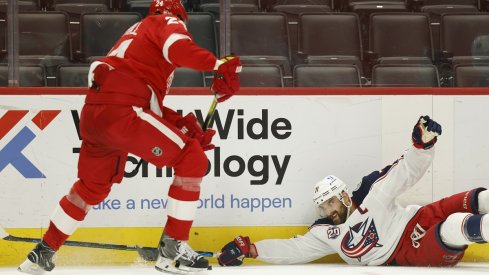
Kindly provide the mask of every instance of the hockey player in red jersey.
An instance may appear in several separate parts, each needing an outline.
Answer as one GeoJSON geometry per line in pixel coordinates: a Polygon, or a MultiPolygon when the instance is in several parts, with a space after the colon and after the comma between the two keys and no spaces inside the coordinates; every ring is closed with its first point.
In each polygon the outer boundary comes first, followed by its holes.
{"type": "Polygon", "coordinates": [[[157,270],[184,274],[207,270],[208,261],[191,249],[186,242],[194,219],[200,192],[200,185],[208,167],[208,160],[203,151],[215,148],[211,143],[215,130],[203,130],[193,113],[183,116],[165,106],[164,99],[169,91],[175,69],[180,66],[202,71],[214,71],[215,77],[211,88],[216,94],[218,102],[226,100],[239,90],[239,74],[241,67],[239,58],[231,56],[218,60],[211,52],[196,46],[186,28],[187,13],[179,0],[154,0],[150,8],[150,15],[127,30],[104,58],[92,63],[89,72],[89,90],[80,116],[80,130],[82,141],[78,165],[78,178],[67,195],[61,199],[51,218],[49,226],[41,242],[28,254],[27,258],[19,267],[19,271],[34,274],[41,274],[54,268],[53,256],[84,219],[91,208],[104,200],[108,195],[113,184],[122,182],[128,152],[136,155],[158,167],[169,166],[174,168],[174,178],[168,192],[167,220],[159,246],[159,256],[155,266],[157,270]]]}
{"type": "Polygon", "coordinates": [[[330,254],[337,253],[347,264],[364,265],[440,266],[452,266],[458,263],[464,254],[467,245],[474,243],[487,243],[489,239],[489,190],[479,188],[453,195],[425,206],[415,206],[401,207],[394,201],[398,196],[418,182],[431,164],[434,154],[434,146],[441,131],[441,126],[427,116],[422,116],[416,124],[412,135],[413,147],[391,165],[364,177],[356,190],[350,195],[344,182],[331,174],[315,185],[313,200],[323,214],[323,218],[316,221],[305,235],[290,239],[269,239],[252,243],[249,237],[241,236],[237,237],[223,247],[218,261],[222,265],[241,265],[244,257],[253,257],[265,262],[279,264],[292,264],[309,262],[330,254]]]}

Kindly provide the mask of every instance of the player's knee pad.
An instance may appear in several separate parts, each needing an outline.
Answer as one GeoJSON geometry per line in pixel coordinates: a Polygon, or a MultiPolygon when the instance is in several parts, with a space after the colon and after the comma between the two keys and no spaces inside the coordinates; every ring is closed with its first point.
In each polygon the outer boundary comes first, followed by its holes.
{"type": "Polygon", "coordinates": [[[87,205],[96,205],[103,201],[109,194],[111,190],[112,183],[107,182],[105,183],[98,183],[87,181],[80,179],[74,185],[72,189],[76,192],[80,199],[84,201],[87,205]]]}
{"type": "Polygon", "coordinates": [[[189,178],[202,178],[207,171],[208,165],[208,160],[201,146],[197,140],[193,139],[189,139],[181,154],[178,159],[173,166],[175,171],[175,175],[177,176],[189,178]]]}

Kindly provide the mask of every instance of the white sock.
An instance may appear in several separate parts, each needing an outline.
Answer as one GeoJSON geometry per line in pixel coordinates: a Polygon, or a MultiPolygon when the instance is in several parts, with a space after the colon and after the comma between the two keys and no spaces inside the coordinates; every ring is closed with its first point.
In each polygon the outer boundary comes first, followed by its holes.
{"type": "Polygon", "coordinates": [[[479,214],[488,214],[489,212],[489,190],[484,190],[478,194],[478,198],[479,214]]]}
{"type": "Polygon", "coordinates": [[[456,213],[449,216],[443,223],[440,228],[440,235],[443,243],[452,248],[459,248],[474,243],[478,238],[478,241],[487,242],[489,239],[489,215],[474,215],[467,213],[456,213]],[[479,224],[479,217],[481,218],[479,224]]]}
{"type": "Polygon", "coordinates": [[[464,234],[462,224],[464,220],[471,216],[471,214],[465,213],[456,213],[451,215],[444,221],[440,227],[440,236],[443,243],[448,246],[452,248],[460,248],[464,246],[473,243],[467,239],[464,234]]]}

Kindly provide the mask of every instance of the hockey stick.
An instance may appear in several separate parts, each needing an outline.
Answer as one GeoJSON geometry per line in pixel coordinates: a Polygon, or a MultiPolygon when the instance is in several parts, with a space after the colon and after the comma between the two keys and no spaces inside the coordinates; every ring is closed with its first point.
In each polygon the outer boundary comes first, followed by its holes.
{"type": "MultiPolygon", "coordinates": [[[[140,257],[146,261],[156,261],[158,254],[157,248],[151,247],[145,247],[126,245],[114,244],[100,243],[77,241],[71,241],[67,240],[69,241],[65,241],[64,245],[69,246],[77,247],[94,248],[115,250],[130,251],[137,251],[140,257]]],[[[23,237],[19,237],[11,235],[7,232],[0,225],[0,238],[6,241],[22,242],[33,243],[38,243],[42,240],[38,238],[23,237]]],[[[199,254],[204,257],[216,257],[219,255],[217,253],[205,251],[195,251],[199,254]]]]}
{"type": "Polygon", "coordinates": [[[218,101],[217,100],[217,94],[215,94],[215,95],[209,109],[205,119],[204,122],[203,129],[204,131],[210,128],[210,123],[212,119],[214,113],[216,109],[218,101]]]}

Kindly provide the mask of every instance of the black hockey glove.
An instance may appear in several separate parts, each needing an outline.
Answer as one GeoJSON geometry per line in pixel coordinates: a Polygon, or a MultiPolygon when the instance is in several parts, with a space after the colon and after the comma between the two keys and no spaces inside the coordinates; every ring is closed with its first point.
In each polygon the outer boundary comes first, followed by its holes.
{"type": "Polygon", "coordinates": [[[428,149],[432,147],[437,141],[437,136],[442,134],[442,128],[440,124],[430,118],[429,116],[425,115],[426,116],[421,116],[416,124],[413,129],[412,137],[413,145],[417,148],[424,149],[428,149]]]}
{"type": "Polygon", "coordinates": [[[218,258],[218,261],[221,266],[240,266],[243,262],[243,258],[247,257],[249,258],[253,256],[250,253],[250,246],[252,245],[248,236],[238,236],[232,241],[227,244],[221,249],[221,253],[218,258]]]}

